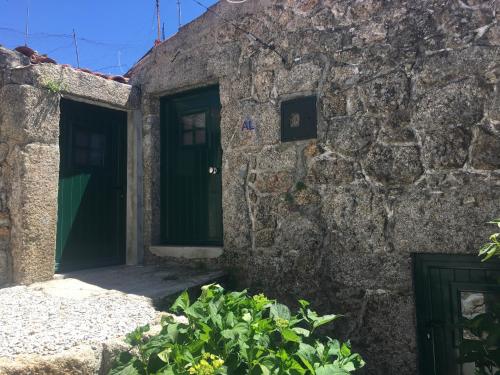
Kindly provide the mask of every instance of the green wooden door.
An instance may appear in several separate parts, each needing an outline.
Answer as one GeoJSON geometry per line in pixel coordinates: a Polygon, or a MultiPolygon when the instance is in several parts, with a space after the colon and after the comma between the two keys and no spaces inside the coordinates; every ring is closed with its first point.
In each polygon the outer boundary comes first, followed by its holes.
{"type": "Polygon", "coordinates": [[[164,244],[191,246],[222,246],[221,158],[222,154],[220,142],[220,105],[218,88],[210,88],[173,97],[163,98],[161,102],[161,237],[164,244]]]}
{"type": "Polygon", "coordinates": [[[61,100],[60,140],[60,164],[56,261],[57,271],[65,271],[93,267],[121,264],[125,262],[126,156],[126,113],[68,100],[61,100]]]}
{"type": "Polygon", "coordinates": [[[500,300],[500,262],[495,260],[483,264],[477,256],[443,255],[417,254],[414,259],[415,282],[420,375],[474,375],[474,364],[458,364],[459,348],[463,337],[468,337],[469,333],[459,328],[460,317],[472,318],[476,314],[487,311],[500,300]]]}

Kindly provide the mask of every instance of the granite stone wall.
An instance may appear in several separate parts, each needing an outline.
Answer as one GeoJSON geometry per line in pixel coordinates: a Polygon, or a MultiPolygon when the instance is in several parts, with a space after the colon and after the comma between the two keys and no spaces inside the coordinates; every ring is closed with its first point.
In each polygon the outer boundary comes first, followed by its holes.
{"type": "Polygon", "coordinates": [[[151,52],[133,69],[133,83],[141,86],[144,103],[145,254],[151,244],[157,244],[159,231],[159,122],[158,101],[161,96],[218,83],[222,106],[221,122],[223,155],[224,263],[242,286],[251,286],[289,302],[297,298],[310,299],[319,310],[347,314],[338,325],[338,334],[352,339],[354,346],[368,361],[367,374],[416,374],[415,307],[412,280],[412,254],[420,252],[474,254],[491,229],[484,223],[500,214],[500,37],[498,2],[474,0],[371,1],[337,0],[250,0],[243,4],[229,4],[223,1],[151,52]],[[280,104],[283,100],[313,94],[317,95],[318,139],[284,143],[280,142],[280,104]],[[252,119],[254,131],[242,129],[244,119],[252,119]]]}

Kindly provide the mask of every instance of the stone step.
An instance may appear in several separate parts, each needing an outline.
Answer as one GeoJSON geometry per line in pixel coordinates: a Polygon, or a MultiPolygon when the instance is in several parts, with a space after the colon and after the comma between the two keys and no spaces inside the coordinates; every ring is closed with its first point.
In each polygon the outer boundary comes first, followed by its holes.
{"type": "Polygon", "coordinates": [[[148,324],[157,328],[164,309],[169,307],[176,295],[187,289],[196,293],[202,285],[226,280],[224,272],[217,270],[198,270],[172,264],[163,266],[121,266],[87,270],[55,275],[54,280],[25,286],[18,286],[0,289],[0,375],[19,375],[106,374],[116,354],[125,348],[123,337],[138,326],[148,324]]]}

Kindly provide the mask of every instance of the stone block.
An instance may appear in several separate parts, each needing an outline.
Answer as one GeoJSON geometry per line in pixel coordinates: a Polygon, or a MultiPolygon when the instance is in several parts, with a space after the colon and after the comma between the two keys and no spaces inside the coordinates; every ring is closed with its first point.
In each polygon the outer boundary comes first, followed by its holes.
{"type": "Polygon", "coordinates": [[[259,172],[256,179],[255,184],[255,188],[261,193],[283,193],[287,191],[292,187],[293,183],[293,176],[291,173],[283,171],[277,172],[259,172]]]}
{"type": "Polygon", "coordinates": [[[369,176],[380,183],[388,185],[411,184],[424,172],[420,160],[420,153],[418,147],[414,146],[386,146],[378,144],[371,149],[363,163],[364,169],[369,176]]]}
{"type": "Polygon", "coordinates": [[[478,129],[473,140],[471,150],[471,165],[476,169],[493,170],[500,169],[500,135],[489,132],[482,129],[478,129]]]}
{"type": "Polygon", "coordinates": [[[27,57],[16,51],[5,48],[0,45],[0,69],[9,68],[20,66],[29,65],[29,60],[27,57]]]}
{"type": "Polygon", "coordinates": [[[410,86],[408,77],[403,72],[395,72],[384,77],[371,80],[365,84],[361,83],[356,86],[357,95],[363,103],[366,112],[372,113],[389,112],[397,110],[401,108],[405,108],[408,103],[409,98],[410,86]]]}
{"type": "Polygon", "coordinates": [[[273,96],[272,92],[274,87],[274,71],[260,71],[253,74],[252,79],[252,93],[254,98],[258,101],[263,102],[269,100],[273,96]]]}
{"type": "Polygon", "coordinates": [[[472,134],[471,131],[463,127],[446,127],[433,130],[425,130],[421,136],[422,142],[422,159],[427,168],[434,169],[445,169],[462,168],[467,159],[472,134]]]}
{"type": "Polygon", "coordinates": [[[426,177],[422,184],[401,192],[394,197],[394,203],[392,208],[394,224],[392,239],[394,248],[398,253],[407,252],[451,253],[476,254],[480,246],[488,237],[493,229],[485,223],[498,216],[498,205],[492,203],[500,201],[500,181],[498,177],[489,177],[479,174],[463,173],[442,173],[426,177]]]}
{"type": "Polygon", "coordinates": [[[4,142],[0,142],[0,164],[4,162],[7,156],[9,151],[9,147],[8,143],[4,142]]]}
{"type": "Polygon", "coordinates": [[[258,248],[263,248],[272,247],[274,243],[275,237],[275,231],[272,229],[265,229],[255,233],[254,238],[255,236],[255,246],[258,248]]]}
{"type": "Polygon", "coordinates": [[[332,155],[324,155],[324,154],[313,158],[309,164],[309,168],[307,172],[306,182],[310,184],[319,185],[325,184],[335,186],[344,185],[349,184],[354,181],[359,170],[359,168],[356,163],[350,160],[332,155]]]}
{"type": "MultiPolygon", "coordinates": [[[[325,266],[336,283],[362,289],[378,287],[394,291],[409,293],[412,289],[412,263],[410,254],[391,251],[389,234],[386,229],[385,238],[378,237],[379,244],[375,242],[378,238],[372,239],[368,236],[371,230],[376,235],[381,235],[376,231],[384,231],[383,227],[365,229],[361,226],[353,239],[347,239],[347,236],[340,235],[336,230],[332,236],[331,243],[325,251],[328,256],[325,266]],[[368,251],[369,247],[373,248],[372,252],[368,251]],[[367,240],[368,244],[362,243],[367,240]]],[[[382,223],[373,221],[371,226],[379,225],[382,223]]],[[[349,228],[350,234],[355,228],[349,228]]]]}
{"type": "Polygon", "coordinates": [[[402,111],[395,111],[388,114],[387,119],[383,122],[378,136],[378,140],[383,143],[392,143],[396,144],[407,143],[416,143],[415,131],[410,127],[410,117],[408,111],[400,110],[402,111]]]}
{"type": "Polygon", "coordinates": [[[322,229],[315,220],[297,213],[292,213],[286,217],[280,218],[276,232],[276,243],[281,252],[285,257],[290,253],[296,252],[304,257],[310,256],[319,250],[323,243],[324,233],[322,229]]]}
{"type": "Polygon", "coordinates": [[[34,143],[15,150],[14,178],[12,182],[12,193],[9,200],[9,209],[11,217],[11,249],[13,282],[24,284],[51,279],[54,273],[55,259],[59,163],[59,147],[54,145],[45,145],[34,143]]]}
{"type": "Polygon", "coordinates": [[[257,169],[262,170],[293,170],[295,167],[297,157],[297,153],[296,149],[293,144],[282,144],[277,146],[266,146],[262,148],[259,152],[257,156],[257,169]]]}
{"type": "Polygon", "coordinates": [[[223,204],[224,247],[226,249],[231,249],[231,251],[238,251],[251,248],[251,232],[252,224],[249,215],[249,206],[246,198],[245,187],[237,182],[232,183],[228,182],[224,186],[222,194],[223,204]]]}
{"type": "Polygon", "coordinates": [[[0,129],[0,139],[10,140],[22,144],[34,142],[49,144],[57,144],[59,140],[59,118],[60,114],[59,105],[59,96],[47,90],[37,88],[27,85],[14,85],[10,84],[0,88],[0,122],[2,126],[0,129]]]}
{"type": "Polygon", "coordinates": [[[291,200],[293,204],[302,207],[307,207],[316,208],[321,202],[321,197],[319,193],[314,189],[307,186],[302,182],[298,182],[295,186],[294,191],[290,195],[291,200]]]}
{"type": "Polygon", "coordinates": [[[0,250],[0,287],[10,282],[10,271],[9,269],[7,253],[4,251],[0,250]]]}
{"type": "Polygon", "coordinates": [[[8,213],[6,212],[0,212],[0,228],[6,228],[10,227],[10,217],[8,213]]]}
{"type": "Polygon", "coordinates": [[[417,104],[411,120],[412,127],[419,129],[431,129],[436,130],[448,126],[460,126],[468,128],[477,123],[482,119],[484,111],[485,93],[481,84],[472,78],[466,78],[459,82],[449,83],[444,88],[438,87],[427,91],[423,88],[415,87],[416,92],[422,91],[422,97],[417,104]]]}
{"type": "Polygon", "coordinates": [[[262,197],[259,197],[253,209],[254,223],[254,230],[271,229],[275,230],[277,223],[277,216],[275,211],[277,210],[279,203],[278,198],[271,196],[266,196],[262,197]]]}
{"type": "Polygon", "coordinates": [[[48,84],[56,84],[60,89],[61,94],[90,100],[95,103],[107,104],[116,107],[134,109],[139,107],[140,103],[139,90],[129,85],[106,79],[89,73],[78,71],[72,68],[60,65],[48,64],[38,64],[11,70],[11,82],[21,85],[32,85],[38,88],[45,90],[48,84]]]}
{"type": "Polygon", "coordinates": [[[362,324],[354,333],[352,338],[354,350],[359,350],[370,368],[370,374],[379,375],[392,374],[396,368],[399,375],[412,375],[417,373],[416,336],[414,313],[415,307],[412,295],[403,295],[382,290],[369,290],[365,293],[363,308],[356,320],[362,324]]]}
{"type": "Polygon", "coordinates": [[[340,93],[336,94],[332,92],[329,92],[322,97],[320,101],[321,109],[322,113],[325,118],[330,118],[334,116],[343,116],[347,115],[347,101],[346,96],[340,93]]]}
{"type": "Polygon", "coordinates": [[[221,114],[221,141],[223,150],[242,147],[255,147],[272,144],[278,144],[280,140],[280,114],[278,108],[274,105],[269,103],[261,104],[257,104],[253,101],[243,100],[230,106],[223,107],[221,114]],[[243,127],[245,120],[251,120],[251,129],[243,127]]]}
{"type": "MultiPolygon", "coordinates": [[[[330,248],[332,252],[332,257],[336,258],[340,256],[357,257],[364,257],[366,253],[376,253],[383,252],[387,246],[384,232],[387,220],[386,205],[383,195],[374,190],[367,184],[354,184],[349,186],[337,187],[332,187],[323,193],[323,204],[321,210],[321,217],[324,221],[330,234],[330,248]]],[[[346,267],[345,271],[354,271],[346,267]]]]}
{"type": "Polygon", "coordinates": [[[322,73],[322,68],[311,62],[307,62],[302,64],[296,65],[289,70],[283,69],[279,70],[276,79],[276,86],[278,95],[298,93],[301,92],[311,92],[316,90],[322,73]]]}
{"type": "Polygon", "coordinates": [[[361,154],[367,151],[367,147],[374,141],[379,128],[379,123],[376,118],[365,116],[343,116],[341,117],[334,117],[329,122],[329,129],[327,134],[327,138],[334,150],[346,155],[356,155],[361,154]]]}

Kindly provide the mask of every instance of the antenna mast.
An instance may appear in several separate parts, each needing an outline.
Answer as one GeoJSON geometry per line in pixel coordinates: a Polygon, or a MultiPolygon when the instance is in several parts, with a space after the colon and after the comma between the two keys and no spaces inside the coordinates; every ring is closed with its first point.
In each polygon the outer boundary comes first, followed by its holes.
{"type": "Polygon", "coordinates": [[[75,34],[75,29],[73,29],[73,40],[75,47],[76,56],[77,62],[77,67],[80,68],[79,55],[78,47],[77,43],[76,32],[75,34]]]}
{"type": "Polygon", "coordinates": [[[25,33],[25,46],[29,45],[28,44],[29,30],[29,7],[30,5],[29,0],[28,1],[26,11],[26,16],[25,33]]]}
{"type": "Polygon", "coordinates": [[[181,21],[181,4],[180,0],[177,0],[177,4],[178,18],[178,26],[179,30],[182,24],[181,21]]]}
{"type": "Polygon", "coordinates": [[[155,46],[161,43],[161,32],[160,9],[160,0],[156,0],[156,4],[157,22],[157,38],[155,41],[155,46]]]}

